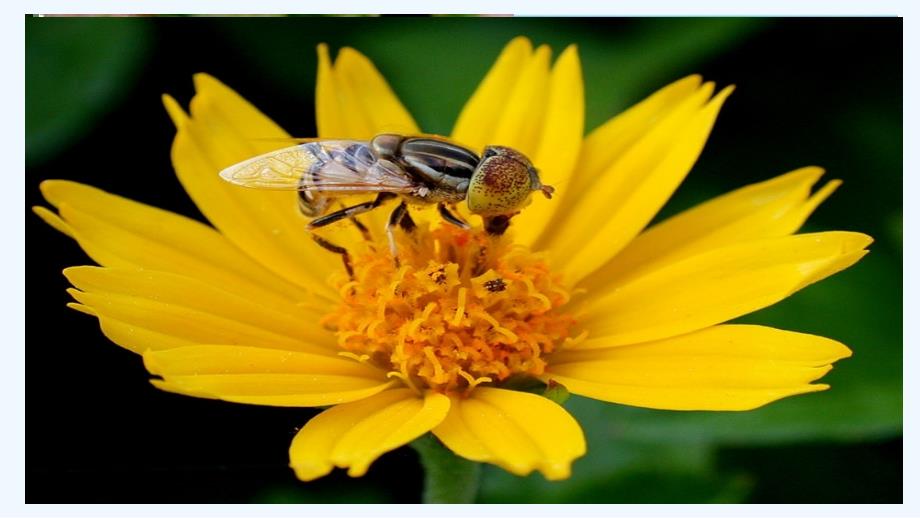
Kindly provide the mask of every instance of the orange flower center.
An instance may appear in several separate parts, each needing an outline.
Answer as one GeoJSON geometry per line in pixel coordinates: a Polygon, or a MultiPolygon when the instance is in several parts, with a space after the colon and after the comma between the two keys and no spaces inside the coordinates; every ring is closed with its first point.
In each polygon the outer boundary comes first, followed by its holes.
{"type": "Polygon", "coordinates": [[[444,223],[430,231],[423,223],[410,236],[398,233],[399,267],[388,252],[386,243],[372,243],[359,255],[353,255],[354,280],[341,273],[332,280],[343,299],[323,320],[324,325],[335,332],[345,355],[380,366],[415,389],[428,387],[441,392],[464,393],[481,383],[500,383],[515,375],[536,376],[542,374],[546,365],[545,356],[569,337],[575,318],[560,309],[570,298],[560,276],[551,272],[544,258],[521,246],[511,244],[507,237],[492,237],[479,230],[465,231],[444,223]]]}

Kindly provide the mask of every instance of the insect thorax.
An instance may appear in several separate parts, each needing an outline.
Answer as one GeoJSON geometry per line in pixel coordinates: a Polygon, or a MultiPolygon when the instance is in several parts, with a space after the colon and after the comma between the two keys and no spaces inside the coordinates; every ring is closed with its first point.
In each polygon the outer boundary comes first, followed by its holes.
{"type": "Polygon", "coordinates": [[[405,137],[389,134],[383,134],[374,138],[371,143],[371,148],[378,157],[395,161],[417,180],[428,188],[428,193],[422,190],[415,195],[421,203],[443,202],[455,203],[463,200],[471,177],[480,160],[479,156],[464,147],[438,139],[423,137],[405,137]]]}

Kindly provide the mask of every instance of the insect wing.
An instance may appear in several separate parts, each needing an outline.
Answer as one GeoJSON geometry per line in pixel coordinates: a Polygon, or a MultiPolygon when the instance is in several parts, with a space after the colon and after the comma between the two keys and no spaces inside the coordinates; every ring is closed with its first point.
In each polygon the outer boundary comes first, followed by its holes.
{"type": "Polygon", "coordinates": [[[305,173],[318,163],[317,159],[303,144],[276,150],[251,158],[222,170],[219,175],[225,180],[241,186],[266,189],[299,190],[305,173]]]}
{"type": "Polygon", "coordinates": [[[375,192],[411,192],[416,185],[410,176],[398,166],[386,160],[377,160],[366,142],[358,141],[338,140],[310,142],[269,152],[224,169],[219,176],[234,184],[252,188],[350,193],[375,192]]]}

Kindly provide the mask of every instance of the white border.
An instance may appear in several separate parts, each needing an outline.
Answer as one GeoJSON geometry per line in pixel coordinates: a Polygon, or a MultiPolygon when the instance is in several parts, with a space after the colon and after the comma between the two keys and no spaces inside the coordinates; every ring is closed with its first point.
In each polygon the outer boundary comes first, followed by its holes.
{"type": "MultiPolygon", "coordinates": [[[[588,0],[567,0],[563,3],[520,0],[408,0],[384,2],[377,0],[338,0],[330,2],[279,0],[227,0],[219,3],[205,0],[79,0],[5,1],[0,5],[0,51],[6,79],[0,85],[4,105],[0,143],[5,160],[4,189],[0,189],[4,240],[18,244],[18,253],[7,253],[0,257],[6,294],[0,302],[0,317],[5,325],[0,397],[6,426],[0,428],[0,515],[25,516],[289,516],[310,515],[384,518],[433,513],[443,517],[521,513],[558,518],[560,512],[574,512],[557,506],[530,506],[521,510],[505,506],[440,506],[436,509],[422,506],[296,506],[88,505],[78,506],[24,505],[24,308],[24,218],[28,211],[24,204],[24,13],[59,13],[102,14],[108,13],[273,14],[279,13],[354,14],[385,12],[395,14],[423,13],[446,14],[463,13],[556,16],[904,16],[904,143],[904,161],[904,198],[912,201],[920,195],[917,176],[918,106],[915,92],[919,92],[917,20],[919,2],[915,0],[774,0],[770,1],[708,0],[651,0],[602,4],[588,0]]],[[[740,505],[665,506],[661,505],[580,506],[573,511],[585,516],[781,516],[785,518],[803,516],[920,516],[920,501],[915,490],[904,489],[904,505],[740,505]]],[[[918,368],[918,352],[914,346],[918,332],[916,315],[920,307],[917,295],[918,280],[915,270],[905,267],[904,394],[905,399],[904,488],[919,488],[916,409],[918,384],[909,374],[918,368]]],[[[904,203],[904,265],[919,265],[917,243],[918,204],[904,203]]],[[[68,423],[60,423],[64,441],[68,423]]]]}
{"type": "Polygon", "coordinates": [[[678,0],[649,0],[626,2],[592,2],[588,0],[573,0],[564,2],[544,2],[519,0],[401,0],[386,2],[375,0],[345,0],[330,2],[283,0],[266,0],[257,2],[241,0],[227,0],[219,3],[197,0],[136,0],[129,2],[114,0],[39,0],[30,2],[19,2],[30,7],[24,12],[39,13],[79,13],[83,14],[132,13],[245,14],[306,13],[311,14],[357,14],[376,13],[399,14],[447,14],[468,13],[501,15],[513,13],[518,16],[900,16],[915,9],[910,5],[913,0],[878,0],[874,2],[859,0],[776,0],[770,1],[704,0],[685,2],[678,0]]]}

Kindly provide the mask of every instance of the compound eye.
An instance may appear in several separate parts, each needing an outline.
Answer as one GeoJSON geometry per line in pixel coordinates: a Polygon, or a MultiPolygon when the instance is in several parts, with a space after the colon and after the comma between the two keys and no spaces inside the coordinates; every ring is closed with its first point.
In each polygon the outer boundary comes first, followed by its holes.
{"type": "Polygon", "coordinates": [[[482,158],[483,160],[489,158],[493,157],[499,154],[499,151],[494,147],[490,146],[490,147],[485,148],[482,158]]]}
{"type": "Polygon", "coordinates": [[[489,216],[512,214],[524,207],[532,190],[531,175],[528,166],[511,157],[502,155],[494,155],[489,157],[486,149],[486,158],[482,161],[472,176],[467,194],[467,200],[468,206],[472,213],[489,216]]]}

